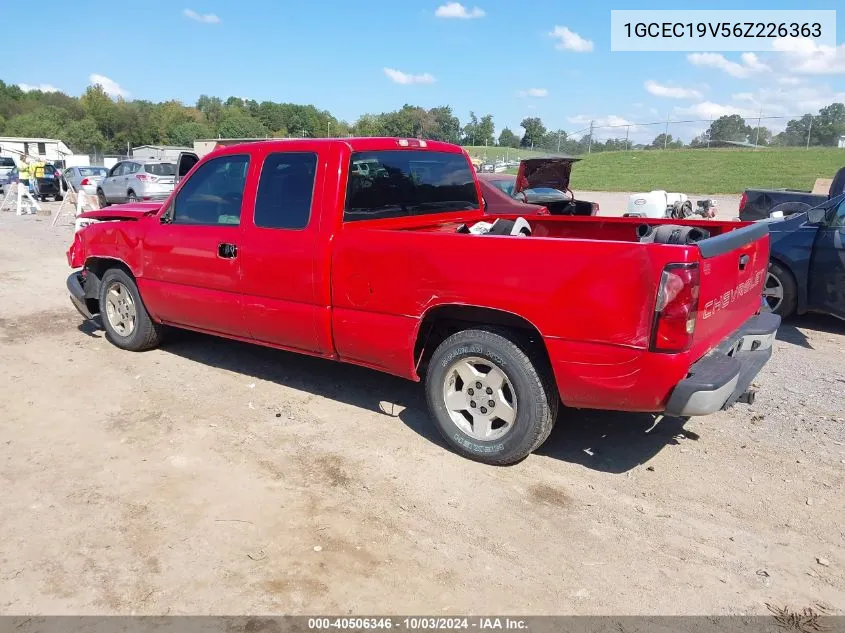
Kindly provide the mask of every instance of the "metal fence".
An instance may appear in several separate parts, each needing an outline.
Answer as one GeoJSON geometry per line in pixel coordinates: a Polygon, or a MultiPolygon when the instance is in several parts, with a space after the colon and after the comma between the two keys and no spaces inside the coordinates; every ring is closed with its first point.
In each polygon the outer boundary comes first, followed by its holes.
{"type": "Polygon", "coordinates": [[[546,135],[537,148],[562,153],[590,153],[594,151],[644,149],[672,149],[686,147],[706,149],[730,147],[748,147],[757,148],[769,146],[809,147],[837,147],[845,149],[845,134],[835,126],[825,125],[825,120],[817,115],[781,116],[765,116],[761,113],[757,116],[731,116],[730,120],[671,117],[659,121],[639,122],[618,121],[608,122],[594,120],[576,130],[555,132],[546,135]]]}

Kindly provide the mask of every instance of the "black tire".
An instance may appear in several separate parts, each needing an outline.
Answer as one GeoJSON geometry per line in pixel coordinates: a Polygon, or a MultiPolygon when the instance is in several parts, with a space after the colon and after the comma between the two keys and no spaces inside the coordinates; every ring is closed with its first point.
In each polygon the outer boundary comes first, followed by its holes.
{"type": "Polygon", "coordinates": [[[143,351],[157,346],[162,341],[164,327],[152,320],[143,303],[133,278],[123,270],[118,268],[110,268],[104,274],[101,281],[99,299],[101,318],[108,340],[117,347],[131,351],[143,351]],[[115,284],[119,284],[128,291],[134,306],[135,314],[134,327],[124,335],[117,331],[109,318],[106,295],[115,284]]]}
{"type": "Polygon", "coordinates": [[[105,196],[103,191],[100,189],[97,190],[98,205],[101,209],[109,206],[109,203],[105,196]]]}
{"type": "Polygon", "coordinates": [[[130,190],[127,193],[127,202],[138,202],[139,200],[137,196],[134,191],[130,190]]]}
{"type": "MultiPolygon", "coordinates": [[[[768,274],[774,278],[774,282],[779,283],[783,291],[783,295],[779,305],[778,305],[771,310],[786,320],[795,313],[797,306],[797,285],[794,277],[790,271],[776,262],[770,262],[768,270],[768,274]]],[[[773,280],[767,277],[763,292],[772,285],[773,280]]]]}
{"type": "Polygon", "coordinates": [[[507,330],[472,329],[458,332],[450,336],[439,345],[430,360],[426,377],[426,394],[430,413],[446,442],[458,453],[471,459],[491,465],[506,465],[520,461],[536,449],[548,438],[556,419],[560,402],[559,396],[546,360],[528,345],[515,343],[519,338],[507,330]],[[502,436],[490,441],[478,440],[463,430],[452,418],[446,405],[446,380],[456,363],[466,358],[479,358],[488,361],[502,371],[512,387],[516,401],[515,418],[509,430],[502,436]]]}

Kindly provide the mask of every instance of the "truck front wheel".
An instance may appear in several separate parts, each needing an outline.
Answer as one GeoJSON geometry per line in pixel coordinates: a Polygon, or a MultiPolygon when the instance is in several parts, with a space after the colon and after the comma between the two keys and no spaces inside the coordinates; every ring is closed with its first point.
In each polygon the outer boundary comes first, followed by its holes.
{"type": "Polygon", "coordinates": [[[426,393],[430,413],[443,437],[455,451],[474,460],[493,465],[504,465],[518,462],[540,446],[549,436],[558,412],[559,397],[545,359],[528,346],[517,345],[506,333],[483,329],[472,329],[458,332],[445,339],[435,351],[430,361],[426,378],[426,393]]]}
{"type": "Polygon", "coordinates": [[[103,324],[109,341],[120,348],[132,351],[141,351],[155,347],[160,343],[163,332],[163,326],[153,321],[149,315],[142,301],[136,285],[131,276],[121,269],[113,268],[106,271],[101,280],[99,301],[103,324]]]}

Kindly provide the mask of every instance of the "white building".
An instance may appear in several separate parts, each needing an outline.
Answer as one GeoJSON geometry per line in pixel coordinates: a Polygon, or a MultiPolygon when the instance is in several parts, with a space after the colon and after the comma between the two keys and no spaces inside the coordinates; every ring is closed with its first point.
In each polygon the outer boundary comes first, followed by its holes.
{"type": "Polygon", "coordinates": [[[841,148],[845,148],[845,135],[841,135],[838,141],[838,147],[841,148]]]}
{"type": "Polygon", "coordinates": [[[131,149],[130,157],[144,160],[170,160],[175,161],[180,153],[185,152],[191,152],[194,150],[188,147],[157,145],[142,145],[131,149]]]}
{"type": "Polygon", "coordinates": [[[65,160],[73,154],[66,144],[58,139],[11,137],[0,137],[0,156],[11,157],[18,161],[25,156],[47,162],[61,160],[65,160]]]}

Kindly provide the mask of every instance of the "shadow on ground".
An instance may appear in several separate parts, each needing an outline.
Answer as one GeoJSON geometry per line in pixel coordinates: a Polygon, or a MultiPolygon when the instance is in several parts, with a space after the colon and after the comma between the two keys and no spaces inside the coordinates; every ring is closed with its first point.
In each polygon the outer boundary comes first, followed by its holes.
{"type": "MultiPolygon", "coordinates": [[[[368,369],[186,331],[171,332],[161,350],[190,360],[332,399],[398,419],[421,437],[447,450],[447,446],[429,417],[421,385],[368,369]]],[[[680,432],[690,439],[698,439],[692,432],[683,430],[684,420],[664,417],[657,425],[655,415],[563,409],[550,438],[536,453],[603,472],[622,473],[646,462],[668,444],[676,444],[680,432]]]]}
{"type": "Polygon", "coordinates": [[[810,313],[805,315],[792,317],[781,324],[777,334],[777,339],[792,344],[809,349],[814,349],[807,335],[801,330],[810,330],[816,332],[839,335],[845,335],[845,322],[828,315],[810,313]]]}

